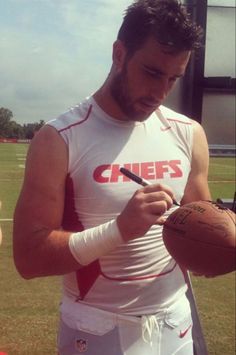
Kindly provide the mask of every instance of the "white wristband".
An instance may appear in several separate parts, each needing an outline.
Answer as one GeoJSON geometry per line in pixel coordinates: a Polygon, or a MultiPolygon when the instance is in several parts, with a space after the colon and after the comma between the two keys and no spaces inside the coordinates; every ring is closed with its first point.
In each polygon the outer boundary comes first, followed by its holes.
{"type": "Polygon", "coordinates": [[[79,264],[83,265],[87,265],[116,248],[120,244],[124,242],[121,235],[115,219],[106,223],[93,228],[88,229],[81,232],[71,234],[69,240],[69,247],[72,254],[79,264]]]}

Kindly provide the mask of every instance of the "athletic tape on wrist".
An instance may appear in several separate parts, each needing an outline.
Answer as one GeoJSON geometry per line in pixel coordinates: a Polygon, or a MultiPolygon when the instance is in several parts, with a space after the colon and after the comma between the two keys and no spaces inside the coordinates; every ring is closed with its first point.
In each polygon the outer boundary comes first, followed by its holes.
{"type": "Polygon", "coordinates": [[[120,244],[124,242],[121,235],[115,219],[106,223],[93,228],[91,228],[81,232],[71,234],[69,240],[69,247],[72,254],[79,264],[83,265],[87,265],[116,248],[120,244]]]}

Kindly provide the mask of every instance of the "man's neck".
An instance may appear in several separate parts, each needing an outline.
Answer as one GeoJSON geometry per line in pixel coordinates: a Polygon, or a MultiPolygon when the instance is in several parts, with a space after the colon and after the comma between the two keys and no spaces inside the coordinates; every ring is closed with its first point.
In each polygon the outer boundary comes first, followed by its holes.
{"type": "Polygon", "coordinates": [[[109,89],[109,86],[105,83],[93,96],[93,97],[102,110],[112,117],[119,120],[125,120],[126,118],[125,114],[122,112],[119,106],[113,98],[109,89]]]}

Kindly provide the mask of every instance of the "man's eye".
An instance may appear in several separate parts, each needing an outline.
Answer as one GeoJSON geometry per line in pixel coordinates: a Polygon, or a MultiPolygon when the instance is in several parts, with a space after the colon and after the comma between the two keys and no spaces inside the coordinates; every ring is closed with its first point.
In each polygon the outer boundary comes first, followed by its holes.
{"type": "Polygon", "coordinates": [[[154,77],[157,78],[160,76],[157,72],[150,70],[146,69],[145,71],[147,75],[148,75],[154,78],[154,77]]]}

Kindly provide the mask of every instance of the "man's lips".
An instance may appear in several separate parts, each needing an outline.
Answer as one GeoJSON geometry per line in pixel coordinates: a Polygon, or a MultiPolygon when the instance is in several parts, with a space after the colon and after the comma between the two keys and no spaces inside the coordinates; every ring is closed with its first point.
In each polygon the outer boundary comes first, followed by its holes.
{"type": "Polygon", "coordinates": [[[143,107],[147,110],[151,111],[156,109],[160,104],[159,102],[152,102],[145,100],[141,100],[143,101],[140,101],[141,106],[143,107]]]}

